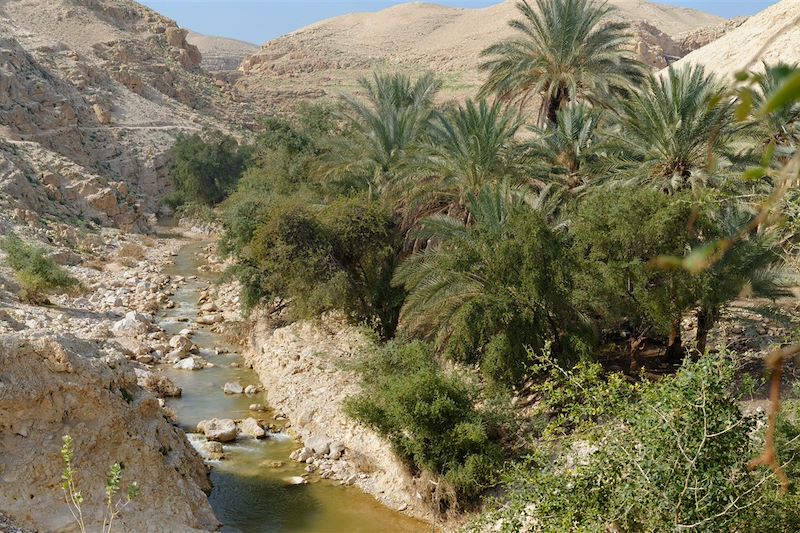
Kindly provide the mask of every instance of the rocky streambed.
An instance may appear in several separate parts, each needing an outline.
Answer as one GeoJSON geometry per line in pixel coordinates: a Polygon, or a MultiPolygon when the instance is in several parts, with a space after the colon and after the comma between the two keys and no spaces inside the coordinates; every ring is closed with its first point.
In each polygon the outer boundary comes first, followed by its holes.
{"type": "Polygon", "coordinates": [[[257,374],[244,362],[237,349],[215,331],[231,312],[224,303],[217,306],[209,296],[216,275],[203,267],[203,257],[208,241],[195,241],[181,248],[163,273],[181,282],[171,298],[172,303],[158,315],[158,323],[170,340],[170,348],[154,371],[164,375],[182,389],[181,397],[167,399],[166,405],[211,468],[210,479],[213,486],[209,500],[224,531],[260,532],[273,531],[309,532],[408,532],[428,530],[429,526],[380,503],[354,486],[368,476],[348,471],[345,457],[349,452],[343,443],[322,436],[304,446],[294,439],[294,421],[269,408],[257,374]],[[177,338],[190,340],[189,345],[177,338]]]}

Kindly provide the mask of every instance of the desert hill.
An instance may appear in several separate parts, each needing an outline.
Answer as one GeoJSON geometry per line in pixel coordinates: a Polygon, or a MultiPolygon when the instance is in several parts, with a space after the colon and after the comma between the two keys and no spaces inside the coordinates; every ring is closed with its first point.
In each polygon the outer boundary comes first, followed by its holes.
{"type": "MultiPolygon", "coordinates": [[[[477,69],[480,53],[486,46],[513,34],[507,23],[518,16],[515,0],[507,0],[499,4],[482,9],[459,9],[424,3],[401,4],[376,13],[357,13],[325,20],[264,44],[258,52],[245,60],[241,68],[243,75],[236,85],[242,93],[258,99],[270,101],[280,108],[299,98],[316,97],[354,88],[357,79],[375,69],[397,69],[414,73],[432,69],[444,79],[446,96],[462,97],[472,93],[483,79],[477,69]]],[[[611,0],[619,17],[631,23],[636,50],[642,59],[655,68],[666,67],[668,58],[683,56],[685,52],[677,42],[677,34],[721,23],[724,19],[693,10],[634,0],[611,0]]]]}
{"type": "Polygon", "coordinates": [[[248,116],[225,82],[213,78],[200,65],[202,57],[197,47],[186,42],[187,31],[151,10],[129,0],[4,0],[0,5],[0,212],[30,223],[42,217],[61,222],[83,220],[130,229],[147,228],[144,212],[153,209],[166,188],[165,155],[177,133],[196,131],[206,127],[224,128],[238,116],[248,116]]]}
{"type": "Polygon", "coordinates": [[[718,39],[689,54],[678,62],[678,66],[689,63],[704,65],[709,70],[723,76],[731,76],[737,71],[743,68],[753,59],[762,47],[766,46],[753,66],[757,68],[762,60],[768,63],[785,62],[800,62],[800,0],[782,0],[748,19],[739,26],[718,39]]]}
{"type": "Polygon", "coordinates": [[[202,55],[201,67],[211,72],[235,71],[245,58],[257,52],[259,48],[256,44],[229,38],[214,36],[210,36],[191,31],[187,36],[188,43],[197,47],[202,55]]]}

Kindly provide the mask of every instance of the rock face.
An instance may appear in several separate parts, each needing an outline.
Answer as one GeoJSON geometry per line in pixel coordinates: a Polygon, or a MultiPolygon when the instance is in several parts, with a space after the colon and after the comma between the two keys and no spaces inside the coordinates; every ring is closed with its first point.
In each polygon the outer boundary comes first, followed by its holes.
{"type": "Polygon", "coordinates": [[[63,463],[60,455],[61,437],[68,434],[74,439],[75,465],[78,469],[77,482],[85,497],[84,512],[89,518],[89,530],[99,530],[102,513],[106,472],[115,461],[125,465],[123,487],[135,480],[141,486],[141,495],[122,512],[121,521],[129,531],[181,531],[214,530],[216,521],[205,494],[210,488],[201,458],[188,443],[182,431],[165,422],[156,399],[136,385],[136,377],[125,361],[101,359],[91,344],[71,337],[28,337],[18,334],[0,338],[0,500],[0,507],[18,526],[45,531],[72,531],[74,526],[59,486],[63,463]]]}
{"type": "Polygon", "coordinates": [[[187,41],[198,48],[202,56],[201,66],[211,72],[228,72],[237,70],[244,59],[257,51],[259,47],[252,43],[221,37],[209,36],[194,32],[188,32],[187,41]]]}
{"type": "Polygon", "coordinates": [[[81,219],[133,231],[145,231],[150,227],[143,212],[157,207],[159,197],[169,190],[166,165],[167,151],[178,133],[196,132],[206,127],[224,129],[233,122],[247,122],[244,103],[238,102],[230,90],[219,90],[216,79],[200,68],[201,56],[198,48],[186,41],[187,30],[179,29],[174,22],[130,0],[10,0],[0,4],[0,211],[25,210],[43,217],[81,219]]]}
{"type": "Polygon", "coordinates": [[[773,64],[779,62],[797,63],[799,59],[800,36],[800,0],[782,0],[744,21],[737,27],[726,32],[718,39],[692,52],[679,61],[678,66],[686,64],[697,64],[705,66],[706,71],[715,73],[724,78],[731,79],[736,72],[745,67],[763,45],[769,44],[752,66],[755,70],[761,68],[761,61],[773,64]]]}
{"type": "MultiPolygon", "coordinates": [[[[352,86],[353,79],[370,75],[373,70],[417,72],[429,70],[440,75],[445,81],[441,99],[460,99],[474,95],[485,76],[476,69],[481,61],[480,52],[491,43],[514,35],[507,22],[520,17],[515,0],[506,0],[490,7],[475,9],[459,9],[421,2],[405,3],[374,13],[356,13],[320,22],[265,43],[259,51],[245,59],[240,68],[241,76],[235,83],[236,90],[247,96],[270,102],[277,108],[290,108],[302,100],[334,95],[352,86]]],[[[631,46],[640,53],[640,58],[656,69],[667,64],[664,56],[673,45],[672,40],[679,33],[722,22],[721,18],[696,11],[642,1],[612,0],[608,4],[617,8],[616,17],[632,24],[635,38],[631,46]]]]}
{"type": "Polygon", "coordinates": [[[389,507],[396,509],[406,505],[409,514],[422,519],[430,519],[427,510],[418,503],[414,479],[392,452],[390,444],[370,429],[358,424],[343,413],[343,399],[360,392],[360,377],[341,369],[340,363],[352,360],[359,351],[368,347],[366,339],[356,330],[339,321],[329,322],[325,328],[302,321],[273,331],[266,321],[258,321],[251,337],[251,348],[243,355],[259,375],[270,405],[288,416],[296,433],[305,441],[305,447],[294,453],[293,458],[323,472],[323,477],[331,477],[343,483],[356,485],[389,507]]]}

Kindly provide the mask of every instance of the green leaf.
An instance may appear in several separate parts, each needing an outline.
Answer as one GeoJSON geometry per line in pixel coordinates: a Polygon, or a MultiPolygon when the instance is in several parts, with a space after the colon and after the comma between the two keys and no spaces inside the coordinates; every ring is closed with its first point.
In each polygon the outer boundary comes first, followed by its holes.
{"type": "Polygon", "coordinates": [[[739,95],[739,101],[736,107],[735,116],[737,121],[743,121],[747,119],[753,107],[753,94],[751,89],[743,89],[739,95]]]}
{"type": "Polygon", "coordinates": [[[786,107],[796,101],[800,99],[800,69],[793,72],[769,98],[762,108],[761,112],[766,115],[778,109],[786,107]]]}
{"type": "Polygon", "coordinates": [[[742,177],[745,179],[758,179],[762,178],[766,173],[766,168],[759,166],[757,167],[753,167],[749,168],[743,172],[742,177]]]}
{"type": "Polygon", "coordinates": [[[683,268],[694,275],[708,269],[710,258],[718,246],[718,242],[712,242],[695,249],[687,256],[683,259],[682,264],[683,268]]]}
{"type": "Polygon", "coordinates": [[[736,80],[741,82],[746,81],[749,77],[749,73],[745,71],[739,71],[734,74],[736,80]]]}

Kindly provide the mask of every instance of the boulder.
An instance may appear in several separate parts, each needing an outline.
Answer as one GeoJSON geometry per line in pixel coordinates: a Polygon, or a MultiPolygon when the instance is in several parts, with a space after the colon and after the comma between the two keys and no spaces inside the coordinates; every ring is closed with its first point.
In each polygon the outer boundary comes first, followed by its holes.
{"type": "Polygon", "coordinates": [[[189,353],[193,350],[194,346],[191,340],[184,336],[180,335],[176,335],[169,339],[169,346],[173,348],[173,352],[180,357],[182,353],[184,355],[189,353]]]}
{"type": "Polygon", "coordinates": [[[330,451],[330,440],[323,436],[316,436],[309,438],[306,442],[306,447],[311,449],[315,455],[320,456],[327,455],[330,451]]]}
{"type": "Polygon", "coordinates": [[[253,385],[249,385],[244,389],[244,393],[248,395],[252,395],[257,393],[257,387],[253,385]]]}
{"type": "Polygon", "coordinates": [[[223,389],[224,394],[241,394],[245,391],[242,386],[239,382],[229,382],[224,384],[223,389]]]}
{"type": "Polygon", "coordinates": [[[205,435],[208,440],[222,442],[229,442],[236,439],[238,432],[235,422],[231,419],[220,419],[214,418],[212,419],[199,422],[197,426],[197,430],[205,435]]]}
{"type": "Polygon", "coordinates": [[[239,430],[240,434],[249,436],[257,439],[264,437],[266,433],[255,418],[250,417],[243,420],[239,425],[239,430]]]}
{"type": "Polygon", "coordinates": [[[204,369],[207,363],[201,357],[197,356],[190,356],[174,364],[174,369],[187,370],[197,370],[204,369]]]}
{"type": "Polygon", "coordinates": [[[131,311],[126,314],[124,318],[114,323],[111,328],[111,332],[117,337],[124,336],[132,336],[143,335],[149,330],[150,322],[147,317],[134,311],[131,311]]]}
{"type": "Polygon", "coordinates": [[[343,454],[346,446],[342,443],[337,441],[330,444],[329,451],[329,457],[334,460],[338,460],[343,454]]]}
{"type": "Polygon", "coordinates": [[[257,403],[255,404],[250,404],[249,409],[250,411],[259,412],[263,412],[267,410],[266,406],[262,404],[257,403]]]}
{"type": "Polygon", "coordinates": [[[203,456],[211,460],[220,460],[224,458],[224,450],[223,446],[221,442],[213,441],[208,441],[203,443],[200,447],[200,451],[203,456]]]}
{"type": "Polygon", "coordinates": [[[306,484],[307,480],[304,478],[300,476],[293,476],[289,477],[283,478],[284,482],[285,482],[290,485],[297,485],[306,484]]]}

